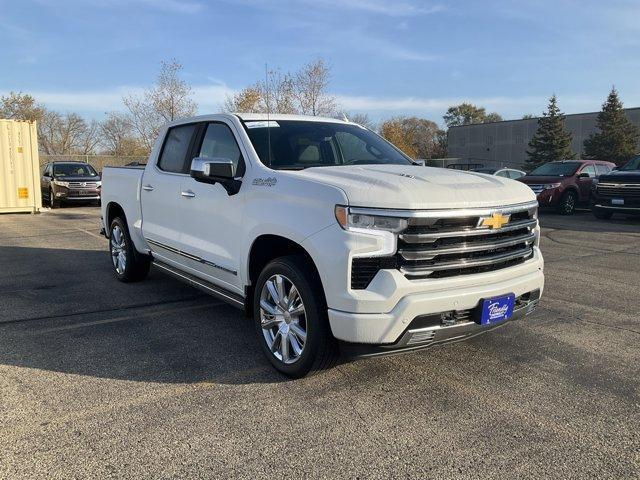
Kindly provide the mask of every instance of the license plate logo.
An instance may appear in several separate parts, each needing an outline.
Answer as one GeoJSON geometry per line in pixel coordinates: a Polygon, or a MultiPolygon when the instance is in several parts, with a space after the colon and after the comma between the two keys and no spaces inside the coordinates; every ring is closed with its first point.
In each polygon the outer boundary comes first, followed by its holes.
{"type": "Polygon", "coordinates": [[[484,300],[482,306],[481,324],[485,325],[497,323],[509,319],[513,314],[515,302],[515,294],[510,294],[508,295],[484,300]]]}
{"type": "Polygon", "coordinates": [[[613,205],[624,205],[624,199],[620,198],[612,198],[611,203],[613,205]]]}

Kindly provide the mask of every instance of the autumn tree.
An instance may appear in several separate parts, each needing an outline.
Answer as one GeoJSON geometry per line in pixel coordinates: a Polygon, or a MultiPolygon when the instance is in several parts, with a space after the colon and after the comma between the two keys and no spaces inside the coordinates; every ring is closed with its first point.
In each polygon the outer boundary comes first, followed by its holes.
{"type": "Polygon", "coordinates": [[[415,117],[395,117],[382,123],[380,130],[380,134],[410,157],[414,159],[423,159],[434,158],[435,153],[440,153],[438,136],[441,131],[435,122],[428,120],[415,117]]]}
{"type": "Polygon", "coordinates": [[[0,118],[30,121],[40,121],[45,113],[45,107],[37,103],[33,96],[19,92],[10,92],[9,95],[0,97],[0,118]]]}
{"type": "Polygon", "coordinates": [[[197,111],[197,105],[192,99],[192,88],[179,76],[183,66],[175,60],[167,62],[162,62],[159,74],[156,83],[153,87],[146,90],[140,95],[130,95],[123,98],[123,102],[128,111],[129,120],[146,151],[150,151],[158,135],[161,126],[167,123],[183,117],[193,116],[197,111]]]}
{"type": "Polygon", "coordinates": [[[572,134],[565,129],[565,117],[558,107],[556,95],[554,95],[549,99],[548,109],[538,120],[538,128],[529,144],[530,150],[527,150],[527,167],[531,170],[544,163],[555,160],[574,159],[575,155],[571,148],[572,134]]]}
{"type": "Polygon", "coordinates": [[[455,126],[502,121],[502,118],[498,113],[494,112],[487,114],[485,107],[479,107],[470,103],[465,102],[458,105],[449,107],[447,111],[443,117],[444,121],[448,128],[455,126]]]}
{"type": "Polygon", "coordinates": [[[596,124],[598,131],[590,135],[584,142],[584,153],[586,158],[614,161],[619,166],[624,164],[638,152],[639,129],[633,125],[625,113],[622,103],[619,98],[617,90],[613,87],[602,107],[602,111],[597,116],[596,124]]]}

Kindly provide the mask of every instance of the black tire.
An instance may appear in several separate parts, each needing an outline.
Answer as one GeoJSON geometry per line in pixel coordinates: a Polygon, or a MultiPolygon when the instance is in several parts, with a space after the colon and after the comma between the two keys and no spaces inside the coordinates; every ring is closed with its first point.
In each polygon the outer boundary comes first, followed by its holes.
{"type": "Polygon", "coordinates": [[[595,217],[596,218],[602,220],[608,220],[612,218],[613,212],[605,211],[598,209],[592,209],[592,212],[595,217]]]}
{"type": "Polygon", "coordinates": [[[49,205],[51,209],[54,209],[59,207],[60,205],[59,201],[57,201],[55,200],[55,196],[52,188],[49,191],[49,205]]]}
{"type": "Polygon", "coordinates": [[[570,190],[564,193],[557,207],[558,213],[562,215],[572,215],[575,211],[576,206],[578,199],[577,194],[573,191],[570,190]]]}
{"type": "Polygon", "coordinates": [[[136,251],[128,231],[126,221],[120,217],[116,217],[111,223],[109,233],[109,252],[114,274],[119,281],[126,283],[140,281],[146,277],[150,269],[151,259],[147,256],[136,251]],[[114,253],[114,245],[117,245],[115,252],[124,253],[124,266],[119,263],[114,253]]]}
{"type": "Polygon", "coordinates": [[[338,344],[331,332],[327,314],[327,308],[322,285],[315,270],[308,259],[302,255],[293,255],[275,259],[264,268],[257,281],[254,296],[254,322],[259,342],[266,357],[277,370],[287,376],[294,378],[299,378],[334,366],[339,356],[338,344]],[[305,313],[298,317],[298,321],[303,322],[306,329],[306,337],[301,354],[291,363],[286,363],[272,352],[267,342],[266,334],[261,323],[261,302],[263,289],[267,281],[277,275],[285,277],[298,290],[305,313]]]}

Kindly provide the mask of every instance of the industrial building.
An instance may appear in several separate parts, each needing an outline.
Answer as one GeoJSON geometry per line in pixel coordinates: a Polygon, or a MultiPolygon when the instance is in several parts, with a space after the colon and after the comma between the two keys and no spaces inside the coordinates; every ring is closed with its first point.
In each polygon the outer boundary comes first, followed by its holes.
{"type": "MultiPolygon", "coordinates": [[[[537,130],[538,118],[534,118],[450,127],[448,134],[448,164],[454,163],[467,164],[481,164],[487,167],[508,167],[519,168],[523,166],[527,158],[526,150],[531,139],[537,130]]],[[[596,124],[597,111],[589,113],[571,114],[565,116],[565,128],[573,134],[572,147],[578,158],[582,156],[584,140],[591,134],[597,131],[596,124]]],[[[640,127],[640,108],[625,109],[628,117],[634,125],[640,127]]]]}

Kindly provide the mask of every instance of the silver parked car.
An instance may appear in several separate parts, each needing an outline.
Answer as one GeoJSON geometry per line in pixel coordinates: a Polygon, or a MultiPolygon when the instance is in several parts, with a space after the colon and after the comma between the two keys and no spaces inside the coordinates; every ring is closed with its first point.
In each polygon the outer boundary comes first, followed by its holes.
{"type": "Polygon", "coordinates": [[[471,171],[481,173],[498,176],[506,178],[517,179],[522,177],[526,175],[526,172],[520,170],[508,168],[478,168],[471,171]]]}

